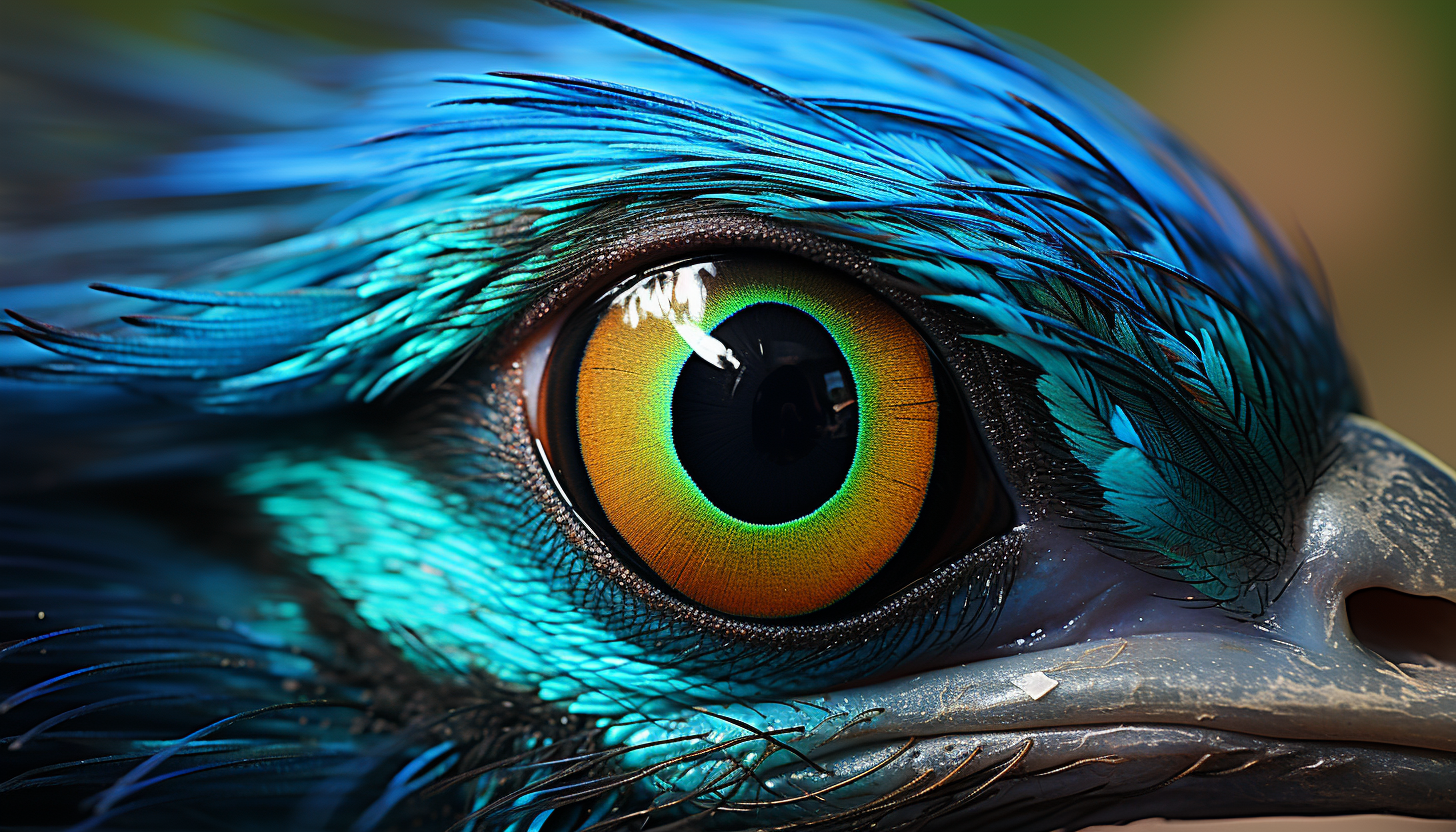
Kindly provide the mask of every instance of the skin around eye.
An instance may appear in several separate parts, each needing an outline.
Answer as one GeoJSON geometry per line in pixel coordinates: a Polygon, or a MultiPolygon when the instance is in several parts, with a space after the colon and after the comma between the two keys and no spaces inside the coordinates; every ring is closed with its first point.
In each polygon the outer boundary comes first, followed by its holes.
{"type": "Polygon", "coordinates": [[[929,351],[918,333],[897,311],[862,287],[808,264],[729,261],[691,263],[646,275],[613,297],[586,338],[577,376],[575,410],[581,457],[592,489],[607,520],[645,566],[672,589],[713,610],[747,618],[785,618],[818,611],[843,599],[878,573],[895,555],[919,519],[934,468],[940,407],[929,351]]]}

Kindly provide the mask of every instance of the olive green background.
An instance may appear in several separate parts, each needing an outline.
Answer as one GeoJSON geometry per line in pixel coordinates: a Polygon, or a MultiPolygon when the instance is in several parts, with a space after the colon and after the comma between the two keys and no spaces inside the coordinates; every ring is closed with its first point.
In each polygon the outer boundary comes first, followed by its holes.
{"type": "MultiPolygon", "coordinates": [[[[1029,37],[1079,62],[1131,95],[1201,148],[1297,240],[1319,254],[1333,294],[1344,339],[1362,380],[1369,412],[1448,462],[1456,462],[1456,231],[1456,39],[1456,3],[1439,0],[1221,0],[1082,2],[1063,0],[941,0],[942,4],[974,21],[1029,37]]],[[[176,24],[178,9],[212,8],[368,48],[408,45],[409,35],[326,11],[330,0],[309,4],[307,12],[284,0],[135,0],[64,0],[64,6],[173,37],[186,37],[176,24]]],[[[1360,832],[1456,830],[1456,823],[1371,818],[1189,823],[1146,822],[1133,828],[1253,832],[1360,832]]],[[[455,2],[463,10],[486,10],[492,4],[455,2]]]]}

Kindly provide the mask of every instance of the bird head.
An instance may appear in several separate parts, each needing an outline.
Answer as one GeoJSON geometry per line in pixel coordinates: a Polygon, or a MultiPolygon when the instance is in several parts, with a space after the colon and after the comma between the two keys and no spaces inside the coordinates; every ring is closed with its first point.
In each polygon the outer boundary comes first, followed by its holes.
{"type": "MultiPolygon", "coordinates": [[[[1285,241],[1208,164],[1123,96],[1078,71],[935,10],[624,6],[603,12],[546,0],[542,8],[444,25],[422,10],[433,48],[313,63],[269,40],[271,62],[113,39],[68,85],[108,92],[193,136],[190,146],[91,185],[87,216],[15,233],[7,287],[5,533],[11,589],[0,722],[9,738],[0,803],[25,828],[277,827],[370,829],[921,828],[1049,829],[1141,818],[1384,811],[1451,817],[1456,770],[1456,479],[1447,467],[1363,415],[1325,298],[1285,241]],[[256,128],[226,137],[203,113],[256,128]]],[[[18,63],[50,84],[59,71],[17,47],[18,63]]]]}

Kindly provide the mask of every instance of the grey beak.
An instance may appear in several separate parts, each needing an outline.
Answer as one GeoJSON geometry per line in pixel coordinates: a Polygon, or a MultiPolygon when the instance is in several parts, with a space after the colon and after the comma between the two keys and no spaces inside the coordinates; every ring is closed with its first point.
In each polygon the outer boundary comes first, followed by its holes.
{"type": "Polygon", "coordinates": [[[1292,580],[1272,607],[1266,623],[1271,637],[1288,644],[1291,667],[1267,678],[1267,689],[1257,698],[1271,709],[1259,732],[1316,739],[1354,740],[1456,751],[1456,637],[1456,569],[1456,473],[1375,421],[1351,416],[1342,427],[1337,455],[1309,498],[1299,564],[1292,580]]]}
{"type": "Polygon", "coordinates": [[[1456,602],[1456,472],[1377,422],[1357,416],[1347,417],[1340,436],[1338,458],[1321,478],[1308,504],[1300,568],[1276,608],[1277,630],[1310,651],[1371,671],[1390,672],[1379,660],[1383,656],[1400,662],[1405,672],[1424,675],[1428,670],[1445,671],[1429,678],[1434,684],[1449,684],[1451,651],[1456,648],[1456,629],[1442,632],[1456,623],[1449,606],[1420,602],[1419,596],[1456,602]],[[1346,604],[1353,594],[1371,588],[1396,591],[1385,595],[1386,603],[1374,605],[1346,604]]]}

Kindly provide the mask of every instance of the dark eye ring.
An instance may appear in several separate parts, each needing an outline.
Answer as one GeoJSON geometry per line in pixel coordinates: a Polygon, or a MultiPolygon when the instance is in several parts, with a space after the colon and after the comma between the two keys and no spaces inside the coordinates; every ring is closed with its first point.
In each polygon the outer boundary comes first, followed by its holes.
{"type": "Polygon", "coordinates": [[[898,309],[843,273],[784,253],[736,250],[658,264],[630,274],[594,300],[564,313],[547,349],[530,350],[536,429],[563,494],[614,554],[654,586],[722,616],[799,623],[843,619],[875,606],[1012,526],[1013,510],[960,394],[936,351],[898,309]]]}

